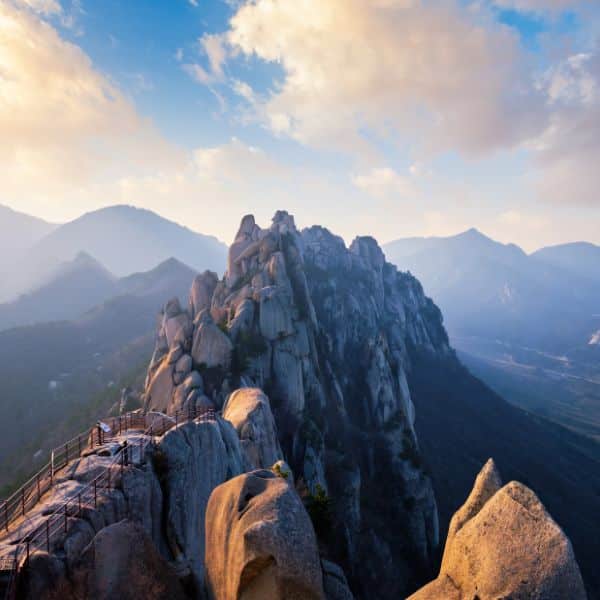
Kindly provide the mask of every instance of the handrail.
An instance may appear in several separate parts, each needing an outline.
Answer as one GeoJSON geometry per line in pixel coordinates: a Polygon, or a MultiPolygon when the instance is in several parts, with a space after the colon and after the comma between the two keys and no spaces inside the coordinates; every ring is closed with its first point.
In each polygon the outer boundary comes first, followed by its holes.
{"type": "MultiPolygon", "coordinates": [[[[5,529],[8,533],[11,523],[22,517],[37,504],[43,495],[54,486],[55,474],[67,466],[76,459],[81,457],[83,451],[106,442],[111,436],[105,435],[100,428],[94,426],[55,448],[51,452],[51,460],[7,498],[0,503],[0,529],[5,529]]],[[[118,424],[118,433],[140,427],[140,418],[142,427],[146,427],[144,416],[137,413],[128,413],[122,416],[112,418],[112,431],[116,433],[118,424]]]]}
{"type": "MultiPolygon", "coordinates": [[[[98,501],[98,494],[111,489],[111,470],[120,461],[121,471],[133,461],[136,446],[125,443],[113,457],[109,464],[89,483],[58,506],[52,514],[47,516],[41,524],[26,535],[16,544],[11,575],[5,598],[10,600],[14,595],[17,576],[22,564],[26,563],[33,552],[40,550],[50,551],[56,536],[60,533],[66,534],[68,530],[68,522],[69,516],[81,517],[82,507],[91,505],[92,498],[96,509],[98,501]]],[[[174,417],[163,415],[156,427],[154,421],[144,430],[142,439],[137,447],[139,451],[139,464],[143,462],[147,446],[154,441],[154,437],[163,435],[172,428],[184,422],[179,420],[179,415],[186,415],[188,421],[196,419],[211,420],[215,419],[215,410],[211,408],[199,410],[195,408],[187,411],[176,411],[174,417]]],[[[129,423],[139,422],[138,414],[129,423]]],[[[136,428],[130,425],[131,429],[136,428]]]]}

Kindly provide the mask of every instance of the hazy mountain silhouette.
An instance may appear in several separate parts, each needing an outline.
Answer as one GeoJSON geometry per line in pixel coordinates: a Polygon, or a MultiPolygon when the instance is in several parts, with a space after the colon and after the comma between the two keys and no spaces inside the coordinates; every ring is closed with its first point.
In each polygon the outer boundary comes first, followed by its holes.
{"type": "MultiPolygon", "coordinates": [[[[171,258],[150,271],[119,279],[112,277],[93,259],[83,255],[64,268],[63,276],[73,282],[96,276],[102,276],[102,285],[95,290],[105,294],[109,290],[116,295],[81,313],[66,314],[63,320],[13,328],[0,332],[0,379],[3,383],[0,399],[0,487],[14,481],[32,471],[48,455],[34,456],[38,450],[47,450],[74,435],[107,413],[119,396],[121,386],[131,384],[137,376],[143,378],[152,350],[156,317],[161,306],[174,295],[184,304],[187,300],[190,283],[196,271],[171,258]]],[[[46,296],[43,289],[39,294],[32,294],[26,302],[42,302],[46,296]]],[[[46,290],[54,289],[51,283],[46,290]]]]}
{"type": "Polygon", "coordinates": [[[12,251],[20,251],[30,247],[58,226],[35,217],[14,210],[0,204],[0,259],[6,258],[6,254],[12,251]]]}
{"type": "Polygon", "coordinates": [[[226,257],[226,246],[214,237],[200,234],[166,219],[148,210],[119,205],[87,213],[72,221],[57,227],[19,252],[12,253],[10,263],[3,268],[3,285],[0,291],[0,301],[12,300],[18,295],[40,287],[54,278],[61,264],[74,258],[79,252],[84,251],[92,256],[117,277],[148,270],[161,262],[173,257],[197,270],[211,269],[220,273],[224,270],[226,257]]]}
{"type": "Polygon", "coordinates": [[[585,279],[589,279],[593,281],[600,282],[600,246],[595,245],[587,242],[577,242],[553,246],[545,247],[533,253],[531,256],[547,264],[562,268],[578,274],[585,279]]]}
{"type": "Polygon", "coordinates": [[[59,320],[72,320],[97,305],[115,297],[125,295],[154,297],[158,295],[168,296],[172,290],[179,290],[182,284],[193,278],[195,271],[172,257],[149,271],[135,274],[118,279],[88,253],[80,252],[74,260],[62,264],[49,282],[9,303],[0,304],[0,331],[12,327],[59,320]]]}
{"type": "Polygon", "coordinates": [[[594,313],[598,311],[597,300],[600,286],[574,269],[567,268],[566,262],[542,260],[539,255],[529,256],[514,244],[505,245],[494,241],[472,228],[460,235],[444,238],[413,238],[392,242],[384,246],[386,256],[401,269],[411,271],[422,283],[426,292],[441,307],[450,336],[465,335],[482,337],[530,345],[554,352],[562,351],[566,347],[587,343],[594,327],[594,313]]]}
{"type": "Polygon", "coordinates": [[[419,278],[428,294],[441,308],[452,343],[467,366],[507,400],[592,437],[600,439],[600,369],[598,359],[600,347],[591,343],[600,329],[600,279],[597,275],[600,263],[596,257],[600,249],[592,244],[580,243],[545,248],[529,256],[516,246],[499,243],[472,229],[459,235],[446,238],[412,238],[395,241],[384,247],[387,257],[401,269],[409,270],[419,278]]]}
{"type": "MultiPolygon", "coordinates": [[[[14,210],[4,206],[0,205],[0,276],[11,268],[16,258],[50,232],[58,226],[43,220],[14,210]]],[[[4,296],[1,290],[6,287],[8,282],[4,281],[0,284],[0,297],[4,296]]]]}
{"type": "Polygon", "coordinates": [[[123,276],[136,272],[149,270],[157,264],[173,256],[196,269],[210,269],[221,273],[225,267],[226,247],[214,237],[200,234],[147,210],[120,205],[101,209],[84,215],[58,228],[32,248],[32,252],[64,260],[71,259],[79,250],[84,250],[92,255],[117,276],[123,276]]]}

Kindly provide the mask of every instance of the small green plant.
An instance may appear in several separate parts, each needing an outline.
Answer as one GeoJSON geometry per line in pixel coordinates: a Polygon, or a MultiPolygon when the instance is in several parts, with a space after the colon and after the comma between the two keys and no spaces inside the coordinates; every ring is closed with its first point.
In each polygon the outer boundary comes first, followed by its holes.
{"type": "Polygon", "coordinates": [[[289,476],[289,472],[288,471],[284,471],[281,469],[281,465],[277,464],[275,464],[272,469],[276,475],[286,480],[287,480],[289,476]]]}
{"type": "Polygon", "coordinates": [[[267,344],[263,337],[258,332],[252,331],[241,331],[237,338],[235,346],[232,351],[231,358],[231,371],[235,376],[239,376],[245,372],[248,368],[251,360],[260,356],[267,350],[267,344]]]}
{"type": "Polygon", "coordinates": [[[306,499],[306,508],[314,527],[317,536],[322,539],[329,535],[332,525],[332,513],[331,500],[321,485],[317,483],[314,494],[309,493],[306,499]]]}

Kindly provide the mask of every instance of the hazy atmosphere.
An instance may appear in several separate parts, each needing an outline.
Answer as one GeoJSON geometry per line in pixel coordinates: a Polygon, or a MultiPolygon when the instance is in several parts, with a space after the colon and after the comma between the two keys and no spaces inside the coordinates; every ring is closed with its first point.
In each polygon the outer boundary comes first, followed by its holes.
{"type": "Polygon", "coordinates": [[[600,600],[600,0],[0,0],[0,600],[600,600]]]}
{"type": "Polygon", "coordinates": [[[0,69],[3,77],[0,105],[2,204],[59,223],[95,208],[121,203],[144,207],[229,243],[236,230],[229,216],[243,213],[249,204],[262,220],[283,205],[294,212],[301,227],[317,223],[333,227],[348,241],[358,234],[371,234],[383,242],[409,235],[450,235],[475,226],[499,241],[517,243],[529,251],[548,244],[584,239],[599,243],[600,79],[600,5],[590,0],[480,0],[476,1],[358,0],[283,2],[274,1],[142,0],[137,2],[68,0],[4,0],[0,5],[0,69]]]}

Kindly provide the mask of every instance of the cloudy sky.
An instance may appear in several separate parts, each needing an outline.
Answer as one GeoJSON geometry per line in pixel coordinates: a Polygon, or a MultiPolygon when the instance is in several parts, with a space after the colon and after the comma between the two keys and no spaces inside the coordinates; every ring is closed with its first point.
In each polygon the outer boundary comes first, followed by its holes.
{"type": "Polygon", "coordinates": [[[0,0],[0,203],[54,221],[64,221],[101,206],[126,203],[144,207],[229,242],[243,213],[252,212],[265,224],[277,208],[288,208],[301,226],[322,223],[348,239],[370,233],[383,242],[410,235],[449,235],[474,226],[501,241],[515,241],[529,251],[545,244],[584,239],[600,244],[600,1],[591,0],[0,0]]]}

